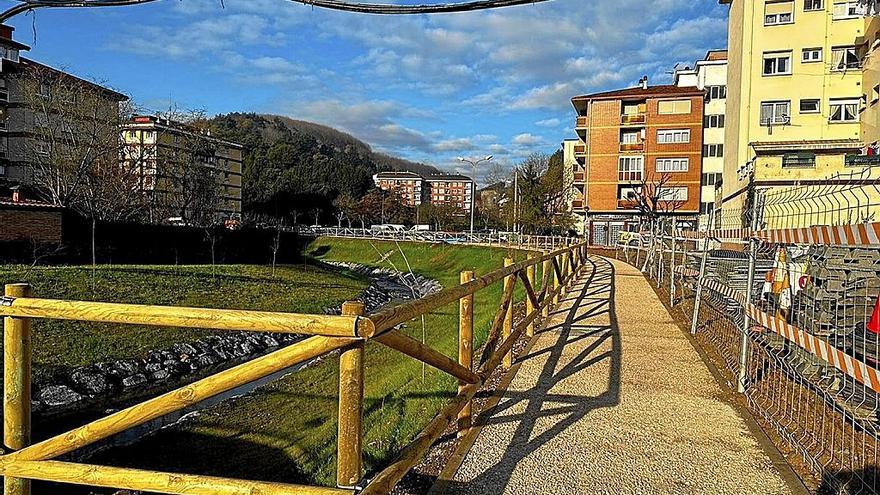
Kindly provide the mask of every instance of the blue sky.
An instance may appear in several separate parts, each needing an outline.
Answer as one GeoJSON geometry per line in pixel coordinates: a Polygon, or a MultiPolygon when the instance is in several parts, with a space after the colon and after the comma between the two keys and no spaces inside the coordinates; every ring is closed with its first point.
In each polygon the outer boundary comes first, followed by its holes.
{"type": "MultiPolygon", "coordinates": [[[[370,16],[320,10],[284,0],[225,0],[225,9],[218,0],[163,0],[138,7],[44,10],[12,20],[18,41],[32,45],[32,58],[105,83],[128,94],[147,110],[167,109],[172,100],[177,106],[217,113],[244,111],[280,114],[330,125],[352,133],[381,151],[432,164],[451,172],[460,167],[454,157],[493,154],[507,166],[532,152],[553,152],[562,140],[573,136],[574,113],[568,99],[574,95],[633,85],[644,74],[654,83],[669,83],[669,71],[677,63],[691,64],[708,50],[726,46],[727,9],[710,0],[562,0],[477,13],[400,17],[370,16]]],[[[436,0],[398,0],[394,3],[428,3],[436,0]]]]}

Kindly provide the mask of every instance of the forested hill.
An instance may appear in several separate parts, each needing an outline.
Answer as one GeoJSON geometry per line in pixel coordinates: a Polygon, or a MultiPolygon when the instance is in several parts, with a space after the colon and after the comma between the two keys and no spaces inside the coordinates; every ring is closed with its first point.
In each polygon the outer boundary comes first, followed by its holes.
{"type": "Polygon", "coordinates": [[[323,125],[271,115],[233,113],[214,117],[211,122],[217,136],[244,145],[243,197],[245,213],[287,215],[294,211],[304,215],[317,209],[324,211],[323,218],[328,218],[332,202],[339,194],[347,193],[360,198],[372,185],[372,174],[384,170],[405,170],[428,174],[438,172],[433,167],[374,152],[369,145],[348,134],[323,125]]]}

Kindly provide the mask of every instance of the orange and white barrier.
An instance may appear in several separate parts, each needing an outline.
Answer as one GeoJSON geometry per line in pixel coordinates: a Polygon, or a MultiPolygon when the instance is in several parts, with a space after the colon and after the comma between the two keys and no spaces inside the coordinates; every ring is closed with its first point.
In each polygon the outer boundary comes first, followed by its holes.
{"type": "Polygon", "coordinates": [[[820,226],[804,228],[794,228],[759,230],[741,229],[719,229],[707,231],[682,231],[682,237],[690,239],[703,239],[707,237],[722,240],[746,240],[752,238],[762,240],[769,243],[850,246],[873,246],[880,245],[880,222],[875,223],[834,226],[820,226]]]}

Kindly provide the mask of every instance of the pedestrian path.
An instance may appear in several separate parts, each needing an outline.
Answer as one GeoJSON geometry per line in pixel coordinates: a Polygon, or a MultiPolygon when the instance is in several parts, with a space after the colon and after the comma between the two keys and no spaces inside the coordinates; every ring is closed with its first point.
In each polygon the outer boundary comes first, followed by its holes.
{"type": "Polygon", "coordinates": [[[637,268],[618,261],[592,256],[584,274],[525,357],[506,394],[484,424],[473,446],[446,492],[465,494],[666,494],[782,494],[793,493],[734,407],[721,400],[722,390],[637,268]]]}

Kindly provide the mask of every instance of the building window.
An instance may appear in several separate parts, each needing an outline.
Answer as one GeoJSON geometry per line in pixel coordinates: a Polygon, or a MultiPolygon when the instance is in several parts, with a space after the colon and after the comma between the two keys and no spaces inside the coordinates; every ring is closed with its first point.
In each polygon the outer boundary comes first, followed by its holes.
{"type": "Polygon", "coordinates": [[[619,159],[619,181],[638,181],[642,179],[644,167],[644,157],[640,156],[621,156],[619,159]]]}
{"type": "Polygon", "coordinates": [[[618,199],[622,201],[635,201],[640,195],[640,188],[636,187],[618,187],[618,199]]]}
{"type": "Polygon", "coordinates": [[[789,24],[793,22],[794,0],[787,0],[789,1],[773,2],[767,2],[765,5],[765,18],[764,22],[765,26],[770,26],[784,24],[789,24]]]}
{"type": "Polygon", "coordinates": [[[822,61],[822,48],[804,48],[802,51],[802,63],[813,63],[822,61]]]}
{"type": "Polygon", "coordinates": [[[641,133],[637,131],[638,132],[626,132],[622,133],[621,138],[621,144],[638,144],[641,140],[641,133]]]}
{"type": "Polygon", "coordinates": [[[714,211],[715,204],[712,202],[702,202],[700,208],[700,213],[704,215],[712,215],[714,211]]]}
{"type": "Polygon", "coordinates": [[[764,126],[777,125],[785,125],[790,124],[791,108],[790,101],[781,101],[777,102],[762,102],[761,106],[760,125],[764,126]]]}
{"type": "Polygon", "coordinates": [[[865,16],[867,12],[866,5],[861,5],[859,0],[850,0],[850,1],[834,3],[832,10],[832,16],[833,20],[853,19],[865,16]]]}
{"type": "Polygon", "coordinates": [[[722,180],[722,173],[703,173],[701,179],[701,186],[713,186],[722,180]]]}
{"type": "Polygon", "coordinates": [[[687,172],[689,169],[689,158],[658,158],[656,161],[656,169],[658,173],[675,172],[687,172]]]}
{"type": "Polygon", "coordinates": [[[727,95],[727,85],[716,85],[714,86],[706,86],[710,100],[721,99],[725,99],[727,95]]]}
{"type": "Polygon", "coordinates": [[[791,51],[787,52],[770,52],[764,53],[763,60],[763,76],[782,75],[791,75],[791,51]]]}
{"type": "Polygon", "coordinates": [[[829,110],[829,121],[835,123],[843,123],[858,122],[858,112],[860,103],[859,99],[846,99],[844,100],[831,100],[829,110]]]}
{"type": "Polygon", "coordinates": [[[819,99],[800,99],[800,113],[820,113],[820,103],[819,99]]]}
{"type": "Polygon", "coordinates": [[[690,142],[690,130],[686,129],[682,129],[678,130],[657,130],[657,140],[658,144],[688,143],[690,142]]]}
{"type": "Polygon", "coordinates": [[[0,177],[5,176],[7,175],[6,166],[2,164],[0,164],[0,177]]]}
{"type": "Polygon", "coordinates": [[[657,199],[660,201],[688,201],[688,187],[665,187],[657,191],[657,199]]]}
{"type": "Polygon", "coordinates": [[[832,48],[832,52],[831,71],[842,71],[860,69],[862,65],[861,57],[859,48],[855,46],[849,46],[845,47],[836,47],[832,48]]]}
{"type": "Polygon", "coordinates": [[[720,114],[718,115],[706,115],[704,118],[704,128],[725,128],[725,114],[720,114]]]}
{"type": "Polygon", "coordinates": [[[804,11],[812,11],[823,10],[824,8],[823,4],[823,0],[804,0],[804,11]]]}
{"type": "Polygon", "coordinates": [[[4,88],[0,88],[0,102],[9,102],[9,94],[8,89],[4,88]]]}
{"type": "Polygon", "coordinates": [[[658,102],[658,113],[662,115],[683,114],[687,114],[691,113],[691,100],[686,99],[684,100],[662,100],[658,102]]]}
{"type": "Polygon", "coordinates": [[[815,153],[804,152],[802,153],[787,153],[783,155],[782,164],[783,168],[811,168],[816,166],[816,157],[815,153]]]}
{"type": "Polygon", "coordinates": [[[723,157],[724,149],[724,144],[705,144],[703,147],[703,157],[723,157]]]}

